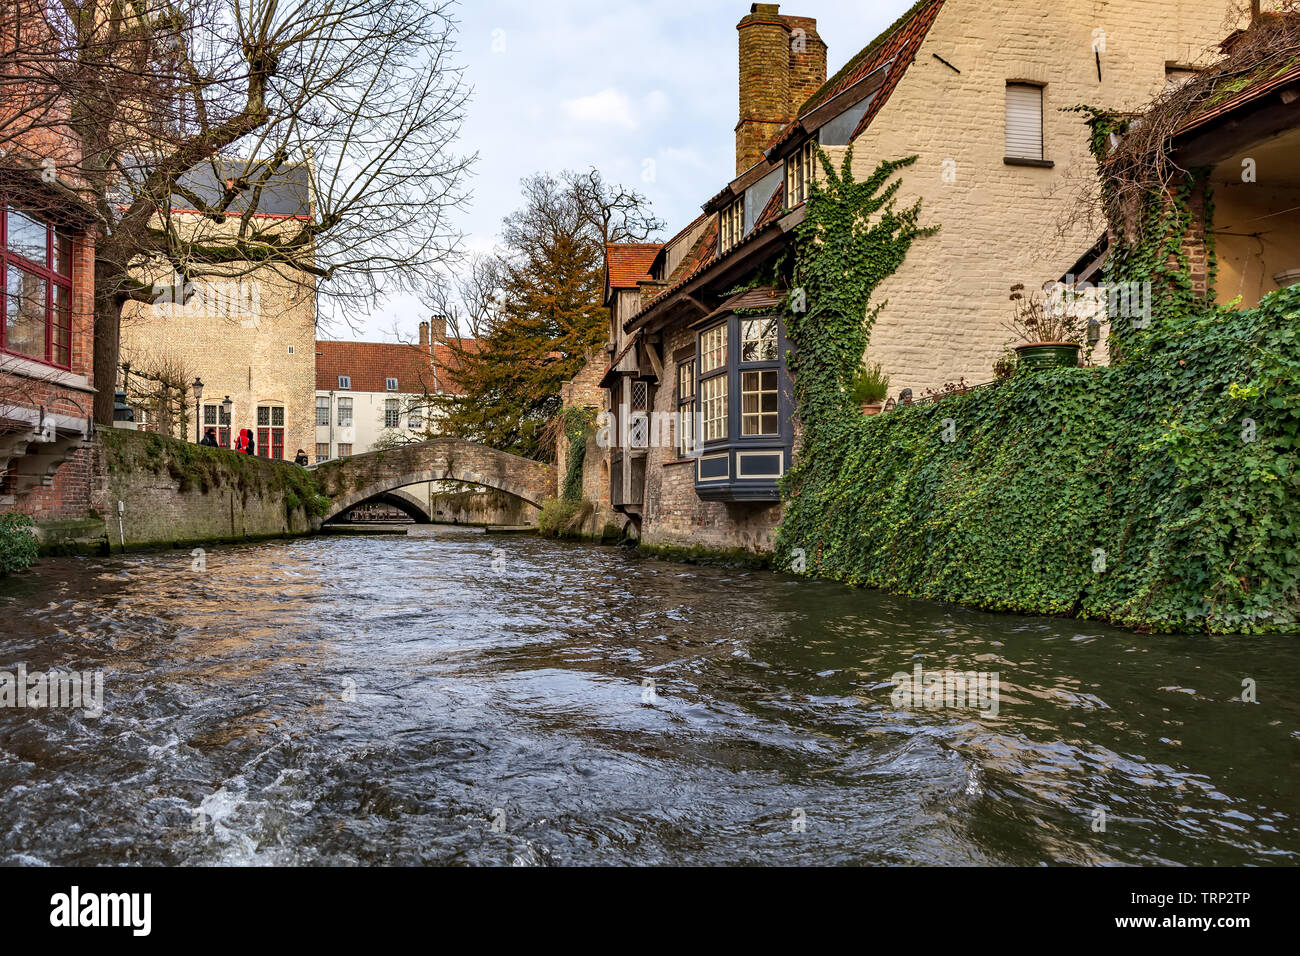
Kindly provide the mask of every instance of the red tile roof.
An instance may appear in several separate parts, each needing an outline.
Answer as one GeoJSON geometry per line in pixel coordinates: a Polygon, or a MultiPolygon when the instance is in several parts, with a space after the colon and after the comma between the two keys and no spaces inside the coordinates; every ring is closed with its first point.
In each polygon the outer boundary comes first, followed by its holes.
{"type": "Polygon", "coordinates": [[[655,243],[607,244],[605,248],[608,287],[612,289],[634,289],[641,280],[650,278],[649,270],[663,245],[655,243]]]}
{"type": "MultiPolygon", "coordinates": [[[[450,345],[438,343],[431,356],[426,347],[412,344],[335,341],[316,341],[316,390],[339,390],[339,376],[348,376],[351,381],[350,391],[387,392],[386,379],[397,378],[399,393],[458,394],[460,385],[455,376],[459,366],[456,350],[450,345]]],[[[457,342],[463,350],[476,351],[478,343],[472,339],[461,339],[457,342]]]]}
{"type": "MultiPolygon", "coordinates": [[[[943,5],[944,0],[919,0],[902,17],[855,55],[800,108],[798,115],[800,119],[885,66],[891,64],[882,84],[850,138],[855,139],[867,129],[905,73],[943,5]]],[[[797,135],[802,128],[797,120],[779,133],[769,145],[769,149],[797,135]]]]}

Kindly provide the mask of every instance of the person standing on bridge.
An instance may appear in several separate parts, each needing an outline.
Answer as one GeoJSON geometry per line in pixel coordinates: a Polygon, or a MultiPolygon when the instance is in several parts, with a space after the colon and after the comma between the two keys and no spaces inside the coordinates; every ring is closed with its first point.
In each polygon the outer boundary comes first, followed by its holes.
{"type": "Polygon", "coordinates": [[[255,454],[255,442],[253,433],[251,429],[241,429],[236,443],[235,450],[240,453],[251,455],[255,454]]]}
{"type": "Polygon", "coordinates": [[[297,466],[306,467],[309,465],[309,459],[304,450],[300,448],[296,453],[294,461],[297,466]]]}

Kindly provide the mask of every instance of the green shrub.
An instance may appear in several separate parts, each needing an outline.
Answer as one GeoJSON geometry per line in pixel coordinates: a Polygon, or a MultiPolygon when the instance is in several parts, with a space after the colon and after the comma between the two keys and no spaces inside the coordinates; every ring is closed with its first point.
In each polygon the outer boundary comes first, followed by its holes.
{"type": "Polygon", "coordinates": [[[1111,367],[1027,371],[999,384],[867,419],[860,415],[841,386],[861,360],[871,316],[867,296],[906,252],[916,219],[876,200],[891,195],[878,171],[871,189],[835,178],[813,189],[801,233],[794,282],[805,288],[809,311],[787,317],[795,352],[795,389],[804,426],[800,455],[781,485],[787,502],[776,545],[780,567],[913,596],[1005,611],[1076,615],[1153,631],[1292,632],[1300,625],[1300,286],[1274,291],[1257,308],[1240,311],[1208,305],[1192,296],[1183,268],[1168,265],[1190,218],[1182,206],[1167,215],[1149,250],[1116,258],[1126,269],[1114,278],[1130,282],[1152,274],[1159,294],[1149,328],[1112,330],[1112,343],[1124,357],[1111,367]],[[853,228],[875,211],[872,230],[853,228]],[[853,274],[863,260],[877,263],[869,272],[853,274]]]}
{"type": "Polygon", "coordinates": [[[20,513],[11,512],[0,515],[0,577],[27,570],[36,562],[39,552],[39,547],[34,531],[33,523],[29,517],[20,513]]]}
{"type": "Polygon", "coordinates": [[[539,534],[552,537],[573,537],[579,535],[585,522],[594,512],[594,507],[591,502],[583,500],[573,501],[558,499],[547,499],[539,510],[538,521],[539,534]]]}

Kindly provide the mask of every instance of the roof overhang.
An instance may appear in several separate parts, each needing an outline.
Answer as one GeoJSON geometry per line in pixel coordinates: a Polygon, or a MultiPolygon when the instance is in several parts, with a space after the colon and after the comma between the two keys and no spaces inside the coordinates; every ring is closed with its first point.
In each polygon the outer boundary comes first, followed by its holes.
{"type": "Polygon", "coordinates": [[[1188,169],[1215,164],[1240,153],[1243,149],[1300,126],[1300,65],[1233,98],[1220,106],[1184,124],[1175,135],[1173,148],[1178,164],[1188,169]]]}
{"type": "Polygon", "coordinates": [[[780,135],[775,143],[766,150],[764,154],[770,163],[775,164],[793,152],[805,137],[815,132],[832,119],[878,91],[883,86],[888,74],[888,63],[868,73],[855,83],[798,119],[780,135]]]}
{"type": "Polygon", "coordinates": [[[683,308],[704,316],[712,310],[704,305],[701,297],[718,288],[723,288],[747,275],[785,249],[789,240],[789,233],[806,217],[806,206],[801,206],[755,230],[728,254],[713,262],[679,287],[672,290],[626,322],[623,327],[625,332],[657,330],[672,321],[683,308]]]}

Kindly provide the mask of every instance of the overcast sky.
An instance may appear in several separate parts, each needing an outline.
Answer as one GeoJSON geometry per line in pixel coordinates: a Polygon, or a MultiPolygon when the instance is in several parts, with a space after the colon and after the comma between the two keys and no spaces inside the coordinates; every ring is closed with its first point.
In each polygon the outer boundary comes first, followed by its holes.
{"type": "MultiPolygon", "coordinates": [[[[699,214],[700,206],[734,175],[734,127],[738,118],[736,24],[751,6],[741,0],[549,0],[470,0],[459,5],[461,59],[474,92],[462,136],[462,151],[480,154],[470,185],[474,198],[459,220],[470,248],[492,248],[503,218],[519,204],[519,181],[532,172],[598,167],[608,180],[633,186],[646,195],[671,235],[699,214]]],[[[781,4],[783,13],[815,17],[828,49],[828,70],[832,73],[909,7],[911,0],[797,0],[781,4]]],[[[320,329],[321,337],[391,341],[394,328],[402,338],[413,338],[425,309],[415,300],[393,300],[369,317],[354,317],[357,333],[335,322],[320,329]]]]}

